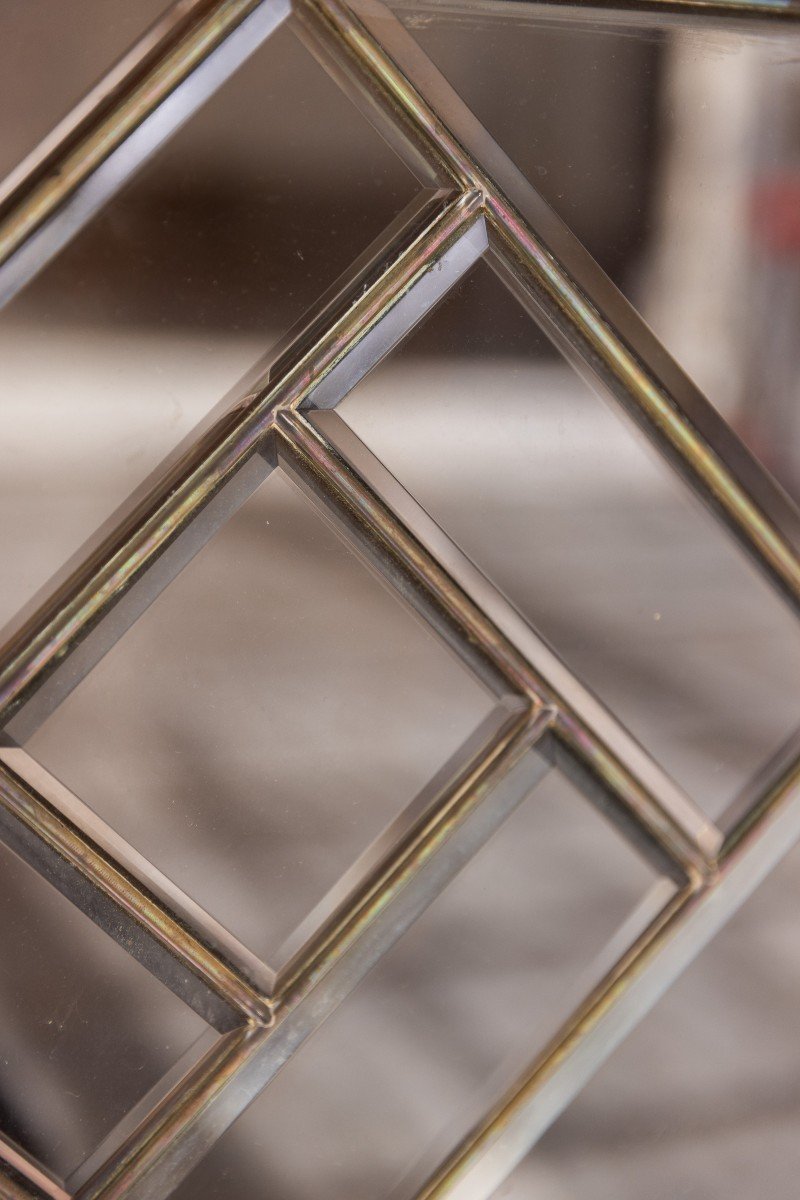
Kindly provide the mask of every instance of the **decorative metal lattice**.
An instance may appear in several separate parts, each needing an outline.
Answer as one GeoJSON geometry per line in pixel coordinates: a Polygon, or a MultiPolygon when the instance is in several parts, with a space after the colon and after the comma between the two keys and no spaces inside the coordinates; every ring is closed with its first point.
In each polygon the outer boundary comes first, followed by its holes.
{"type": "MultiPolygon", "coordinates": [[[[551,766],[565,773],[674,884],[670,897],[544,1049],[420,1189],[418,1198],[489,1195],[668,985],[800,836],[800,737],[791,739],[716,826],[693,804],[331,410],[482,257],[583,373],[618,402],[791,605],[800,603],[800,521],[796,510],[669,356],[576,240],[490,138],[389,10],[370,0],[197,0],[177,5],[10,181],[0,204],[0,290],[7,299],[64,244],[137,167],[278,25],[287,20],[422,180],[419,198],[304,328],[177,452],[164,472],[7,643],[0,662],[4,738],[0,747],[0,831],[9,844],[219,1032],[214,1045],[109,1157],[67,1190],[11,1143],[2,1146],[2,1196],[165,1197],[551,766]],[[333,907],[319,912],[278,970],[255,958],[36,764],[20,746],[264,479],[276,468],[293,478],[497,697],[494,716],[353,876],[333,907]]],[[[643,0],[625,9],[702,21],[717,15],[766,24],[799,19],[800,7],[789,4],[643,0]]]]}

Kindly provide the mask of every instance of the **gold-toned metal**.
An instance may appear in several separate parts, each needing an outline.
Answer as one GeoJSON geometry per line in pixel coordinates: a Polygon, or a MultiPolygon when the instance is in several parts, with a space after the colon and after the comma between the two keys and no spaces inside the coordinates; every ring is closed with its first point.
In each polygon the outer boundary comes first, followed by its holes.
{"type": "Polygon", "coordinates": [[[505,688],[527,698],[533,709],[552,713],[546,752],[585,790],[598,790],[621,824],[654,859],[659,868],[681,879],[688,873],[708,874],[721,843],[721,834],[595,700],[564,669],[559,660],[423,512],[331,412],[309,419],[287,414],[278,416],[278,426],[294,453],[286,468],[317,494],[333,498],[333,513],[358,513],[358,525],[345,515],[344,531],[363,528],[362,540],[375,559],[376,546],[384,550],[376,565],[392,579],[392,561],[412,578],[404,593],[414,595],[419,609],[486,682],[505,681],[505,688]],[[370,483],[356,472],[355,455],[372,471],[370,483]],[[431,553],[421,541],[426,531],[437,552],[431,553]],[[454,627],[450,636],[442,626],[442,617],[454,627]],[[404,509],[414,531],[399,516],[404,509]],[[480,659],[490,659],[491,667],[482,666],[480,659]]]}
{"type": "MultiPolygon", "coordinates": [[[[103,1167],[75,1193],[75,1200],[91,1200],[101,1196],[106,1200],[111,1200],[135,1194],[131,1183],[140,1180],[143,1166],[149,1166],[168,1152],[171,1145],[193,1128],[204,1111],[208,1111],[230,1083],[251,1059],[265,1037],[263,1029],[252,1024],[228,1032],[218,1042],[184,1078],[178,1088],[159,1104],[135,1133],[103,1167]]],[[[209,1148],[213,1141],[213,1124],[206,1134],[209,1148]]]]}
{"type": "Polygon", "coordinates": [[[603,386],[625,408],[796,609],[800,606],[800,522],[796,508],[783,496],[742,443],[665,351],[575,238],[488,136],[442,76],[433,68],[406,30],[378,2],[356,0],[349,6],[336,0],[298,0],[298,10],[323,54],[351,65],[364,90],[382,103],[388,117],[402,128],[415,152],[423,148],[431,162],[459,188],[477,191],[482,197],[491,240],[492,262],[502,277],[594,384],[603,386]]]}
{"type": "MultiPolygon", "coordinates": [[[[279,407],[298,407],[356,352],[365,338],[431,270],[432,266],[480,219],[477,194],[468,193],[447,201],[435,200],[421,229],[417,226],[409,245],[409,230],[401,230],[395,248],[389,245],[381,277],[365,291],[358,277],[340,315],[298,359],[282,357],[289,364],[276,376],[271,361],[243,384],[235,400],[189,446],[125,516],[7,644],[0,658],[0,711],[13,735],[21,728],[16,713],[63,664],[65,657],[94,633],[102,633],[101,619],[118,607],[126,597],[129,611],[122,619],[127,625],[154,599],[155,564],[163,575],[156,590],[160,591],[224,519],[211,504],[227,488],[225,510],[242,503],[271,470],[269,440],[274,415],[279,407]],[[181,546],[177,539],[192,525],[192,545],[181,546]],[[197,517],[204,512],[206,525],[201,535],[197,517]],[[135,584],[144,578],[146,587],[132,595],[135,584]],[[176,544],[169,560],[166,553],[176,544]]],[[[80,681],[72,659],[69,687],[80,681]]],[[[32,732],[32,720],[25,718],[25,733],[32,732]]],[[[36,724],[43,718],[43,710],[37,711],[36,724]]],[[[122,632],[115,627],[113,641],[122,632]]]]}
{"type": "MultiPolygon", "coordinates": [[[[222,1033],[212,1048],[101,1163],[63,1188],[12,1148],[0,1146],[0,1196],[92,1200],[164,1197],[551,767],[565,771],[673,883],[656,895],[649,925],[622,952],[554,1039],[430,1177],[417,1197],[487,1197],[615,1046],[800,835],[800,744],[795,738],[765,769],[717,827],[685,796],[330,410],[482,256],[593,382],[619,402],[796,610],[800,608],[800,516],[528,183],[521,177],[389,11],[372,0],[295,0],[292,17],[305,40],[373,121],[386,131],[428,190],[298,336],[256,369],[139,493],[8,640],[0,655],[0,835],[222,1033]],[[27,756],[19,746],[274,468],[289,473],[362,554],[458,655],[497,700],[492,717],[345,880],[336,900],[311,915],[286,962],[275,971],[230,937],[27,756]]],[[[13,178],[0,200],[0,292],[7,297],[46,261],[140,162],[289,13],[288,0],[195,0],[177,5],[13,178]]],[[[792,22],[800,15],[797,0],[623,0],[571,8],[621,12],[792,22]]],[[[480,0],[481,9],[505,10],[520,0],[480,0]]]]}
{"type": "Polygon", "coordinates": [[[190,931],[198,928],[201,912],[184,897],[175,903],[168,883],[160,896],[112,854],[113,840],[104,846],[99,820],[48,776],[50,799],[36,790],[35,781],[45,786],[45,773],[16,747],[0,748],[0,828],[9,844],[33,865],[45,864],[48,877],[99,922],[105,908],[104,926],[127,951],[144,962],[211,1025],[221,1031],[234,1027],[244,1019],[268,1024],[272,1020],[269,999],[229,961],[225,946],[228,936],[220,929],[217,938],[190,931]]]}
{"type": "Polygon", "coordinates": [[[0,298],[4,302],[61,246],[123,182],[126,174],[134,170],[289,13],[288,0],[180,0],[161,18],[10,177],[0,190],[0,298]],[[210,76],[196,96],[190,94],[193,77],[201,69],[210,76]],[[61,227],[40,241],[38,236],[61,219],[61,227]],[[225,60],[215,72],[214,56],[221,54],[225,60]],[[15,256],[24,261],[15,267],[15,256]]]}
{"type": "Polygon", "coordinates": [[[473,0],[467,5],[461,0],[394,0],[393,10],[434,15],[438,18],[463,18],[469,15],[520,21],[530,20],[573,21],[580,22],[604,20],[620,25],[633,20],[636,24],[699,21],[702,25],[740,23],[762,25],[766,28],[792,24],[800,18],[800,6],[796,0],[473,0]]]}
{"type": "Polygon", "coordinates": [[[47,1197],[51,1200],[68,1200],[69,1194],[15,1145],[3,1137],[0,1137],[0,1157],[7,1172],[0,1178],[0,1194],[7,1200],[30,1200],[33,1187],[37,1197],[47,1197]]]}
{"type": "Polygon", "coordinates": [[[578,1090],[677,974],[692,960],[700,946],[705,944],[800,837],[800,746],[796,737],[778,756],[768,772],[760,804],[735,824],[722,852],[718,877],[710,884],[697,883],[675,893],[521,1077],[420,1190],[414,1200],[434,1200],[444,1196],[459,1198],[475,1194],[475,1174],[482,1181],[480,1194],[488,1196],[578,1090]],[[493,1150],[505,1139],[500,1165],[492,1162],[493,1150]],[[547,1105],[547,1092],[555,1093],[555,1103],[547,1105]]]}
{"type": "Polygon", "coordinates": [[[386,857],[330,919],[319,926],[298,955],[279,973],[274,1000],[278,1016],[312,988],[372,923],[377,912],[382,908],[421,871],[430,857],[448,841],[504,777],[538,746],[546,735],[551,714],[511,704],[497,714],[503,718],[494,737],[482,745],[459,773],[423,807],[420,817],[401,838],[391,839],[386,857]]]}

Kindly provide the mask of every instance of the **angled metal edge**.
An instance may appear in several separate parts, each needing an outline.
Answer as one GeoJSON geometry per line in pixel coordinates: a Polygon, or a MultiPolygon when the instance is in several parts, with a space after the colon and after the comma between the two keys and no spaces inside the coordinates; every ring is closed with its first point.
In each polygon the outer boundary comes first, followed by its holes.
{"type": "Polygon", "coordinates": [[[10,736],[21,744],[59,703],[273,469],[270,441],[274,413],[280,408],[301,405],[314,393],[331,397],[350,386],[417,321],[486,247],[478,196],[469,194],[435,204],[426,210],[424,224],[418,214],[411,242],[405,229],[385,249],[382,272],[365,288],[357,277],[327,324],[298,358],[287,356],[285,372],[275,374],[270,363],[250,373],[227,407],[135,503],[133,507],[13,635],[0,654],[0,715],[10,736]],[[453,270],[438,270],[438,265],[453,257],[453,270]]]}
{"type": "Polygon", "coordinates": [[[235,1110],[231,1116],[231,1091],[235,1092],[238,1079],[244,1067],[251,1061],[267,1035],[263,1027],[246,1026],[224,1034],[208,1052],[96,1173],[74,1193],[73,1200],[87,1200],[102,1196],[107,1199],[137,1194],[134,1189],[138,1184],[140,1196],[153,1200],[168,1195],[180,1181],[183,1175],[170,1152],[200,1125],[211,1145],[221,1135],[241,1109],[234,1097],[235,1110]],[[153,1173],[159,1165],[162,1169],[156,1188],[153,1173]]]}
{"type": "Polygon", "coordinates": [[[476,190],[482,195],[491,242],[490,261],[505,282],[592,386],[617,401],[721,522],[796,612],[800,610],[800,512],[676,363],[573,234],[499,148],[396,17],[377,0],[296,0],[295,9],[310,45],[371,119],[378,105],[404,136],[411,161],[422,152],[457,188],[476,190]]]}
{"type": "Polygon", "coordinates": [[[749,32],[788,30],[800,20],[800,4],[795,0],[392,0],[390,6],[412,28],[415,18],[474,22],[483,18],[500,19],[506,22],[580,24],[587,28],[618,26],[624,28],[691,28],[698,24],[713,29],[746,27],[749,32]]]}
{"type": "Polygon", "coordinates": [[[290,981],[314,969],[313,964],[325,957],[327,947],[341,942],[340,931],[367,909],[372,898],[383,891],[385,881],[396,867],[402,847],[431,841],[432,824],[446,822],[450,811],[458,806],[458,798],[468,789],[476,772],[484,771],[525,723],[529,707],[522,698],[510,697],[495,705],[468,738],[448,759],[400,814],[391,821],[312,909],[279,949],[273,961],[278,976],[273,993],[278,999],[290,992],[290,981]]]}
{"type": "Polygon", "coordinates": [[[414,1200],[487,1200],[517,1164],[666,990],[800,838],[800,749],[792,761],[785,755],[776,756],[758,808],[733,824],[716,880],[677,892],[537,1058],[421,1188],[414,1200]]]}
{"type": "Polygon", "coordinates": [[[494,783],[530,747],[532,725],[538,739],[548,716],[534,713],[523,701],[513,699],[498,705],[460,750],[447,762],[404,814],[391,825],[366,855],[368,870],[356,863],[344,900],[323,908],[323,921],[313,912],[308,920],[314,931],[303,939],[297,952],[288,956],[278,972],[275,993],[276,1012],[293,1003],[319,979],[373,920],[375,915],[452,833],[489,792],[494,783]]]}
{"type": "Polygon", "coordinates": [[[519,804],[550,768],[536,747],[547,726],[549,714],[522,714],[500,747],[440,794],[441,820],[432,812],[421,835],[397,845],[392,860],[384,863],[382,876],[366,905],[355,902],[351,921],[342,921],[300,970],[287,971],[272,1027],[266,1029],[250,1028],[227,1035],[228,1041],[218,1049],[220,1064],[200,1069],[153,1112],[120,1149],[76,1194],[76,1200],[154,1200],[167,1194],[191,1171],[231,1124],[267,1085],[291,1056],[343,1000],[519,804]]]}
{"type": "Polygon", "coordinates": [[[65,1191],[60,1182],[13,1143],[0,1134],[0,1200],[69,1200],[69,1193],[65,1191]]]}
{"type": "Polygon", "coordinates": [[[485,684],[501,695],[512,690],[553,713],[546,745],[555,763],[651,858],[657,868],[683,882],[687,873],[712,874],[722,835],[591,693],[587,691],[514,608],[462,553],[335,413],[283,414],[278,417],[278,454],[282,466],[325,506],[343,533],[485,684]]]}
{"type": "Polygon", "coordinates": [[[271,33],[289,14],[291,0],[179,0],[9,177],[0,189],[0,305],[5,303],[48,262],[164,141],[168,139],[271,33]]]}
{"type": "Polygon", "coordinates": [[[163,880],[163,890],[155,878],[152,890],[134,872],[143,860],[118,840],[90,812],[16,747],[0,747],[0,831],[5,842],[200,1016],[219,1031],[229,1030],[247,1020],[270,1023],[270,1003],[233,961],[238,946],[210,918],[163,880]],[[123,848],[118,861],[103,840],[123,848]],[[37,789],[37,785],[48,790],[47,797],[37,789]]]}

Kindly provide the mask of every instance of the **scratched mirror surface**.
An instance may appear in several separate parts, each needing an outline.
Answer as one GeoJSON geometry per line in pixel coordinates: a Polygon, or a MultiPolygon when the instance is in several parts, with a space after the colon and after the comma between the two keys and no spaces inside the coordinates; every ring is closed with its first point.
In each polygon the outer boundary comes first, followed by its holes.
{"type": "Polygon", "coordinates": [[[25,745],[28,751],[177,884],[255,952],[277,967],[280,946],[355,860],[457,751],[492,708],[492,698],[342,543],[299,490],[280,472],[274,472],[25,745]]]}
{"type": "Polygon", "coordinates": [[[336,411],[467,554],[521,610],[568,664],[707,812],[716,815],[800,723],[800,633],[792,614],[629,423],[593,394],[549,346],[488,266],[482,263],[448,297],[429,321],[353,391],[336,411]]]}
{"type": "Polygon", "coordinates": [[[366,1197],[405,1200],[485,1104],[542,1044],[596,975],[593,962],[654,881],[654,875],[610,825],[555,772],[541,782],[321,1029],[303,1046],[174,1195],[180,1200],[249,1200],[268,1195],[275,1200],[366,1197]]]}
{"type": "Polygon", "coordinates": [[[4,847],[0,845],[0,1135],[12,1141],[60,1179],[76,1169],[139,1101],[174,1067],[208,1026],[48,883],[4,847]]]}
{"type": "Polygon", "coordinates": [[[413,35],[483,125],[627,296],[682,366],[789,491],[800,497],[800,178],[800,38],[795,32],[705,24],[698,18],[646,24],[630,14],[549,12],[540,6],[494,5],[495,16],[464,12],[447,16],[448,3],[432,2],[417,12],[399,10],[413,35]]]}
{"type": "Polygon", "coordinates": [[[526,1200],[534,1196],[549,1200],[676,1200],[717,1200],[721,1196],[744,1200],[757,1191],[773,1200],[788,1200],[795,1195],[800,1156],[797,1134],[800,1064],[797,1034],[797,995],[800,984],[800,951],[796,915],[800,897],[800,858],[793,852],[600,1071],[496,1194],[507,1200],[526,1200]]]}
{"type": "Polygon", "coordinates": [[[8,564],[0,588],[0,626],[7,623],[276,341],[310,308],[418,191],[418,185],[381,138],[286,27],[279,27],[241,68],[111,202],[0,314],[2,441],[0,445],[0,502],[3,508],[0,551],[8,564]]]}

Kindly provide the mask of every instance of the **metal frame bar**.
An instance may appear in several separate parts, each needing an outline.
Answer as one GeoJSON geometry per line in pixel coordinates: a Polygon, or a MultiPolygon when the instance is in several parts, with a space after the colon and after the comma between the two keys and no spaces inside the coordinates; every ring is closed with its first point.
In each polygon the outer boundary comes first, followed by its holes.
{"type": "Polygon", "coordinates": [[[573,0],[467,0],[393,0],[391,10],[410,16],[423,13],[439,20],[462,20],[476,17],[526,22],[597,24],[600,20],[610,25],[628,26],[683,27],[689,22],[714,27],[737,25],[775,30],[790,27],[800,18],[800,6],[796,0],[573,0]]]}
{"type": "Polygon", "coordinates": [[[180,125],[184,123],[289,14],[291,0],[183,0],[168,11],[7,179],[0,190],[0,303],[5,303],[62,247],[180,125]]]}
{"type": "MultiPolygon", "coordinates": [[[[489,1194],[668,985],[800,835],[800,737],[789,743],[716,827],[706,818],[341,422],[329,411],[483,256],[587,378],[627,411],[796,611],[800,606],[800,515],[675,364],[567,229],[496,146],[390,12],[372,0],[294,0],[294,19],[304,40],[429,187],[294,339],[263,362],[139,492],[10,638],[0,655],[0,835],[218,1030],[221,1036],[117,1146],[104,1147],[63,1188],[12,1148],[0,1146],[0,1196],[98,1199],[165,1196],[550,768],[562,769],[676,885],[560,1032],[421,1188],[416,1198],[489,1194]],[[262,964],[45,772],[19,746],[276,466],[291,475],[365,559],[459,656],[496,698],[494,714],[313,914],[278,964],[262,964]]],[[[0,198],[0,295],[9,296],[61,246],[124,180],[288,14],[288,0],[195,0],[175,6],[14,176],[0,198]]],[[[597,0],[588,11],[794,21],[800,4],[770,0],[597,0]]]]}
{"type": "Polygon", "coordinates": [[[718,877],[712,885],[688,886],[671,897],[641,936],[624,953],[539,1056],[534,1059],[506,1095],[480,1121],[416,1194],[415,1200],[433,1200],[440,1197],[489,1197],[657,1000],[800,838],[800,738],[795,737],[768,769],[756,814],[736,825],[722,848],[718,877]]]}
{"type": "Polygon", "coordinates": [[[692,872],[705,874],[722,840],[719,832],[592,694],[586,690],[531,627],[400,486],[334,412],[305,416],[283,412],[278,418],[284,443],[292,447],[293,459],[286,469],[301,482],[310,481],[314,494],[334,505],[344,534],[366,550],[370,560],[401,591],[479,675],[483,674],[477,656],[492,656],[501,674],[533,708],[548,709],[552,714],[550,756],[596,804],[613,816],[658,870],[682,880],[692,872]],[[403,582],[403,570],[415,573],[412,588],[403,582]],[[360,518],[356,525],[349,514],[355,510],[360,518]]]}

